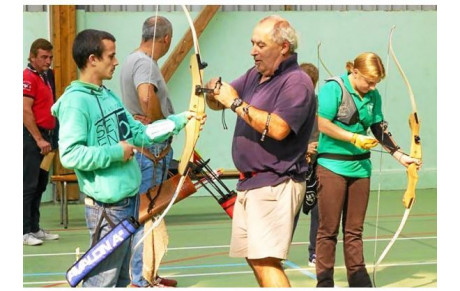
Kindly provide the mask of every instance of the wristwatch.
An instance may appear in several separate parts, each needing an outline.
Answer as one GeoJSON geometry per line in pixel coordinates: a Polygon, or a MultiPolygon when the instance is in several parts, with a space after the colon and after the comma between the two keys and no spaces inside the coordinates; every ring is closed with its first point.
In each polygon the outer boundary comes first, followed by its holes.
{"type": "Polygon", "coordinates": [[[236,108],[242,105],[243,104],[243,100],[239,98],[238,98],[234,99],[234,100],[231,106],[232,107],[230,107],[233,112],[236,112],[236,108]]]}

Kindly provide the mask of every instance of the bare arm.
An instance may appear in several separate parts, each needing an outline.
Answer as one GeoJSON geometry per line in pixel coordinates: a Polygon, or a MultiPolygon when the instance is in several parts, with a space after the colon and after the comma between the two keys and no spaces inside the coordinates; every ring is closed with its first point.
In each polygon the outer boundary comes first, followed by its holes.
{"type": "Polygon", "coordinates": [[[34,101],[34,99],[27,97],[23,96],[23,123],[36,142],[38,147],[40,148],[42,154],[45,155],[51,151],[51,144],[43,138],[40,132],[36,123],[32,108],[34,101]]]}
{"type": "Polygon", "coordinates": [[[152,84],[148,83],[144,83],[139,85],[137,89],[139,101],[143,112],[145,116],[146,116],[150,119],[149,123],[161,119],[165,119],[161,111],[161,104],[152,84]]]}
{"type": "MultiPolygon", "coordinates": [[[[214,94],[210,93],[206,94],[206,100],[209,107],[214,110],[221,110],[226,108],[230,108],[234,100],[239,97],[237,92],[232,86],[225,82],[224,81],[219,89],[219,94],[214,94]]],[[[269,112],[261,110],[251,106],[246,114],[243,109],[249,105],[243,101],[242,105],[236,108],[237,115],[241,118],[250,126],[261,134],[264,132],[267,122],[269,112]]],[[[291,131],[289,125],[281,118],[277,115],[272,113],[268,124],[268,131],[265,135],[279,141],[287,137],[291,131]]],[[[215,88],[216,77],[207,83],[207,88],[215,88]]]]}
{"type": "MultiPolygon", "coordinates": [[[[248,109],[248,114],[245,113],[243,109],[249,104],[244,101],[241,107],[236,108],[236,112],[240,118],[241,118],[249,125],[254,129],[260,133],[263,133],[264,129],[265,129],[268,116],[269,113],[251,106],[248,109]]],[[[287,137],[291,131],[289,125],[281,118],[277,115],[272,113],[270,119],[268,129],[266,136],[268,136],[278,141],[280,141],[287,137]]]]}
{"type": "Polygon", "coordinates": [[[353,135],[353,133],[345,130],[336,125],[329,120],[325,118],[318,116],[318,127],[319,131],[335,139],[344,141],[348,142],[352,139],[353,135]]]}

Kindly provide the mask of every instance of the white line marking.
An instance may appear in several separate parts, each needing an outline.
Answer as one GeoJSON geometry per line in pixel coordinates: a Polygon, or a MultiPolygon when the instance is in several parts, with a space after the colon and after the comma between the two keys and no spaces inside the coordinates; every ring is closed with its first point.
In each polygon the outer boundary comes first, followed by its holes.
{"type": "MultiPolygon", "coordinates": [[[[253,274],[253,271],[239,271],[235,272],[220,272],[206,273],[184,274],[180,275],[174,274],[169,274],[163,273],[162,275],[166,277],[176,278],[187,277],[195,277],[212,276],[216,276],[242,274],[253,274]]],[[[382,264],[378,267],[402,267],[406,266],[429,265],[436,265],[438,261],[422,261],[420,262],[397,263],[387,264],[382,264]]],[[[67,283],[67,281],[42,281],[40,282],[23,282],[23,285],[29,285],[50,284],[67,283]]],[[[305,268],[287,269],[284,271],[289,272],[300,272],[304,273],[305,271],[309,272],[315,268],[309,267],[305,268]]],[[[336,266],[335,269],[345,269],[345,266],[336,266]]],[[[373,267],[372,265],[367,265],[368,268],[373,267]]]]}
{"type": "MultiPolygon", "coordinates": [[[[210,246],[194,246],[182,247],[168,248],[168,251],[189,250],[200,249],[210,249],[225,248],[229,248],[229,245],[212,245],[210,246]]],[[[71,252],[69,253],[58,253],[36,254],[24,254],[23,257],[29,257],[52,256],[75,255],[75,252],[71,252]]],[[[428,236],[426,237],[399,237],[396,241],[415,240],[426,240],[437,239],[437,236],[428,236]]],[[[293,242],[292,245],[305,245],[309,244],[309,242],[293,242]]],[[[372,242],[376,241],[376,239],[364,239],[363,242],[372,242]]],[[[377,241],[388,241],[392,238],[380,238],[382,239],[377,239],[377,241]]],[[[342,240],[338,240],[338,243],[343,241],[342,240]]]]}

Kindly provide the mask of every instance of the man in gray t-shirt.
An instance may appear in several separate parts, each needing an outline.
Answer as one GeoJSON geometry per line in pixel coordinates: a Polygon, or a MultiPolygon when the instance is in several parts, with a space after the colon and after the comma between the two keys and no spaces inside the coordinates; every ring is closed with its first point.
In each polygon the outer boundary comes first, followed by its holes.
{"type": "Polygon", "coordinates": [[[121,72],[121,78],[122,100],[129,112],[133,115],[141,115],[152,118],[152,116],[154,120],[164,118],[174,113],[174,111],[166,84],[156,60],[151,58],[151,52],[145,52],[138,49],[129,55],[123,65],[121,72]],[[149,93],[150,89],[154,91],[148,96],[141,96],[141,93],[149,93]],[[156,105],[153,112],[148,112],[149,106],[156,105]],[[143,109],[142,102],[145,104],[143,109]],[[154,116],[159,114],[163,116],[154,116]],[[159,101],[160,107],[157,106],[159,101]],[[150,102],[154,104],[147,104],[150,102]]]}
{"type": "MultiPolygon", "coordinates": [[[[140,46],[128,56],[122,67],[120,80],[122,93],[122,101],[129,112],[138,120],[145,124],[164,118],[174,113],[173,108],[165,81],[158,66],[157,61],[166,54],[170,47],[172,35],[172,25],[166,18],[159,16],[157,17],[150,17],[145,20],[142,31],[142,40],[140,46]]],[[[137,248],[133,250],[130,266],[131,272],[131,285],[141,287],[173,287],[177,286],[177,281],[159,277],[157,273],[159,262],[155,262],[155,258],[161,258],[167,245],[153,247],[153,238],[150,236],[137,248]],[[143,271],[144,259],[143,261],[144,252],[150,256],[146,262],[147,268],[143,271]]],[[[167,177],[168,168],[173,155],[172,149],[170,145],[171,139],[165,142],[147,147],[139,148],[135,156],[139,164],[142,174],[142,181],[138,194],[145,193],[152,187],[162,183],[167,177]]],[[[134,237],[132,246],[135,246],[144,234],[144,226],[140,226],[134,237]]],[[[163,222],[153,233],[154,235],[166,233],[166,228],[163,222]]],[[[135,213],[139,214],[139,195],[138,196],[135,213]]]]}

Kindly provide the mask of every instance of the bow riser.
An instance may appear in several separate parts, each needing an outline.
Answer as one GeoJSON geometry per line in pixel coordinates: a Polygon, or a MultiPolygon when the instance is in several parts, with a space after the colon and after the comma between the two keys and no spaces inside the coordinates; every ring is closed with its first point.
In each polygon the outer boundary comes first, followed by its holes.
{"type": "Polygon", "coordinates": [[[408,182],[407,185],[406,190],[403,196],[403,204],[406,209],[410,209],[415,201],[415,194],[416,186],[418,179],[417,167],[415,164],[411,164],[407,169],[408,182]]]}
{"type": "Polygon", "coordinates": [[[410,115],[409,120],[409,126],[411,130],[411,145],[410,156],[417,159],[422,159],[422,150],[421,146],[420,129],[420,124],[417,113],[415,112],[410,115]]]}
{"type": "MultiPolygon", "coordinates": [[[[418,179],[417,165],[414,163],[409,165],[407,169],[408,181],[405,193],[404,193],[402,201],[405,208],[410,209],[415,201],[415,196],[416,186],[418,179]]],[[[410,156],[417,159],[421,159],[422,157],[421,141],[419,136],[420,126],[419,120],[416,111],[410,115],[409,120],[409,124],[411,131],[411,147],[410,156]]]]}
{"type": "MultiPolygon", "coordinates": [[[[205,113],[205,101],[204,94],[202,90],[203,71],[202,69],[203,65],[198,54],[196,54],[191,56],[190,63],[190,69],[192,77],[192,91],[190,99],[189,111],[196,113],[198,118],[201,118],[205,113]]],[[[185,128],[185,141],[179,165],[178,166],[178,172],[182,175],[184,175],[188,167],[188,163],[193,160],[193,152],[200,133],[201,122],[193,117],[187,124],[185,128]]]]}

